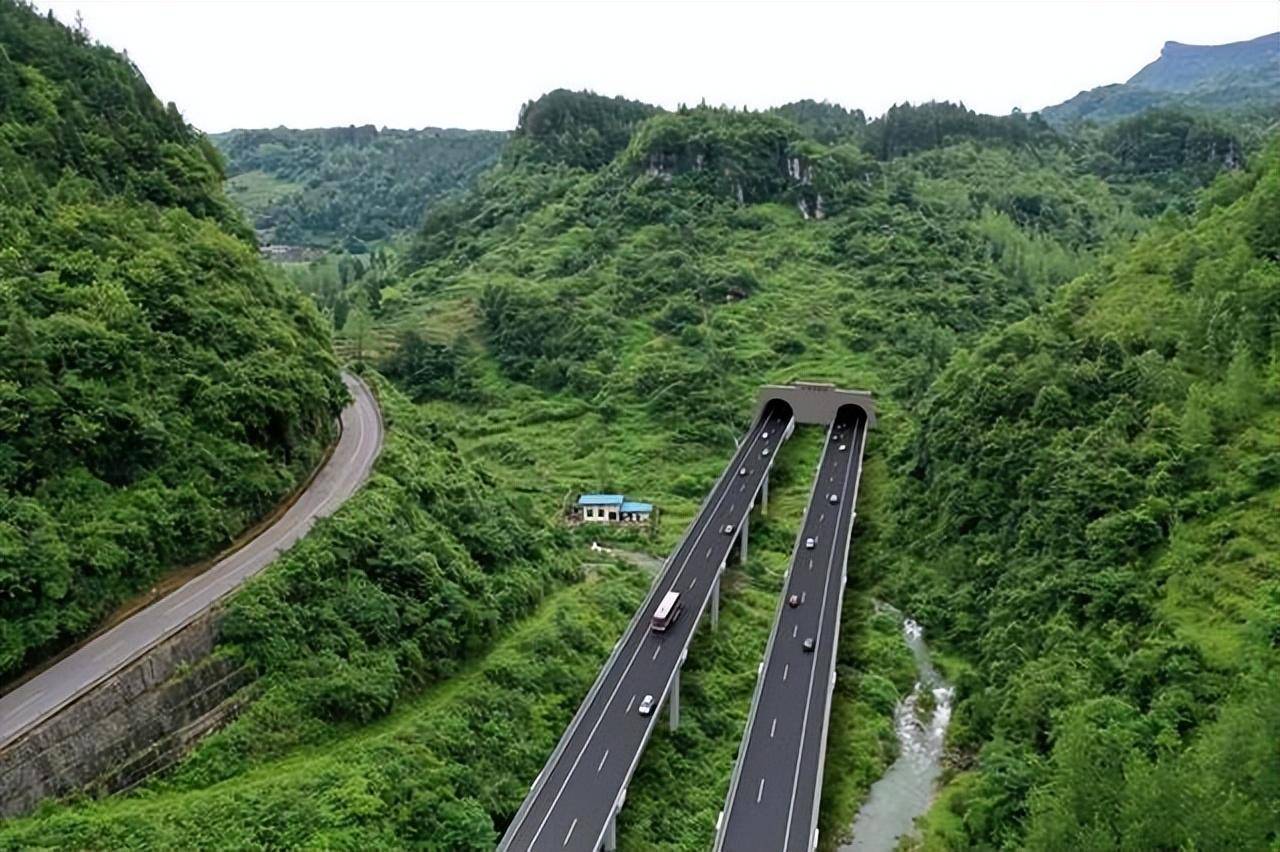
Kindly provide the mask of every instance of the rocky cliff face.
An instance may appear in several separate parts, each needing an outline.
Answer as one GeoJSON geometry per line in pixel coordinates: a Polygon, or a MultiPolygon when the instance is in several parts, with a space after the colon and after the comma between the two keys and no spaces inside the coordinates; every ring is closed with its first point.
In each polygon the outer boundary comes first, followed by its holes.
{"type": "Polygon", "coordinates": [[[1242,42],[1208,46],[1167,42],[1156,60],[1144,67],[1123,84],[1114,84],[1085,91],[1060,104],[1044,108],[1040,113],[1050,124],[1061,125],[1079,121],[1107,122],[1126,118],[1156,107],[1187,106],[1204,111],[1280,110],[1280,36],[1279,32],[1242,42]]]}
{"type": "Polygon", "coordinates": [[[1241,74],[1253,75],[1255,84],[1269,81],[1274,85],[1280,85],[1280,31],[1248,41],[1219,45],[1192,45],[1171,41],[1165,43],[1158,59],[1143,68],[1127,81],[1127,85],[1138,86],[1154,91],[1189,93],[1201,88],[1220,85],[1223,78],[1241,74]]]}

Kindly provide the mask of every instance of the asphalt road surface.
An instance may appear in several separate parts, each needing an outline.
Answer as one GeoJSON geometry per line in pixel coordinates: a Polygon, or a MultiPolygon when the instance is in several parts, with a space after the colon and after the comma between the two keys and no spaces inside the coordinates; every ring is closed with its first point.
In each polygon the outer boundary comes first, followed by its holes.
{"type": "Polygon", "coordinates": [[[630,779],[648,738],[659,721],[659,713],[720,570],[735,543],[738,531],[776,454],[791,417],[789,409],[775,404],[767,407],[739,447],[733,459],[685,535],[637,619],[631,625],[548,762],[504,836],[499,850],[596,850],[600,845],[618,800],[630,779]],[[657,602],[671,589],[680,593],[685,611],[664,634],[650,630],[650,615],[657,602]],[[640,716],[637,708],[647,694],[659,702],[651,716],[640,716]],[[724,525],[733,524],[735,533],[723,533],[724,525]]]}
{"type": "Polygon", "coordinates": [[[196,618],[210,606],[264,568],[306,534],[316,520],[332,513],[364,483],[380,450],[383,432],[379,409],[369,389],[357,378],[344,374],[344,380],[354,399],[341,414],[342,434],[331,456],[297,500],[277,521],[239,549],[225,557],[186,584],[92,640],[0,698],[0,749],[6,746],[32,726],[56,713],[103,679],[123,668],[156,644],[196,618]]]}
{"type": "Polygon", "coordinates": [[[714,848],[728,852],[771,850],[806,852],[813,848],[821,770],[823,764],[849,538],[852,529],[867,421],[861,410],[847,405],[839,411],[825,446],[812,497],[799,538],[738,763],[714,848]],[[814,651],[803,650],[806,638],[815,641],[814,651]],[[798,606],[790,606],[791,595],[797,596],[798,606]],[[810,537],[815,542],[811,550],[805,543],[810,537]]]}

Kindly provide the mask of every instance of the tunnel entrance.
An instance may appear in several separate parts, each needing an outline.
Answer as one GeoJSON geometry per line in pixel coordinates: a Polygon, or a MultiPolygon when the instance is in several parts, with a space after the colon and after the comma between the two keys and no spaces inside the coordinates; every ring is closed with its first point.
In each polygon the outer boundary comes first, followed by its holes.
{"type": "Polygon", "coordinates": [[[794,412],[795,423],[826,425],[834,421],[840,408],[849,404],[860,408],[866,415],[868,428],[874,427],[876,422],[876,411],[874,399],[869,391],[839,389],[834,384],[797,381],[787,385],[762,385],[757,398],[756,413],[757,419],[770,403],[785,403],[794,412]]]}

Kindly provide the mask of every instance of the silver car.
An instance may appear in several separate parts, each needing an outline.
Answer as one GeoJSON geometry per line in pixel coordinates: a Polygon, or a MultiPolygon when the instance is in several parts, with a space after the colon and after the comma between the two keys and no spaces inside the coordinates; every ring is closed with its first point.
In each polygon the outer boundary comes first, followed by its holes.
{"type": "Polygon", "coordinates": [[[651,715],[653,711],[655,702],[654,696],[647,694],[641,701],[638,708],[639,715],[647,717],[651,715]]]}

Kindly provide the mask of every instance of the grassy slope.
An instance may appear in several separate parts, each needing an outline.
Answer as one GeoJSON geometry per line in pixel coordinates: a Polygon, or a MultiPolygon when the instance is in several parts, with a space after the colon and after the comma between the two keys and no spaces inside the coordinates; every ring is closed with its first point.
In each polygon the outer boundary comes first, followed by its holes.
{"type": "Polygon", "coordinates": [[[236,174],[225,182],[227,195],[234,203],[248,214],[284,202],[303,188],[301,184],[276,177],[258,169],[236,174]]]}
{"type": "Polygon", "coordinates": [[[182,776],[170,783],[158,782],[138,794],[70,807],[47,806],[40,815],[0,826],[0,849],[26,849],[43,846],[114,848],[228,848],[301,846],[387,848],[408,844],[433,849],[490,849],[497,840],[485,811],[495,797],[518,802],[523,780],[557,739],[573,706],[547,702],[547,682],[582,694],[648,585],[646,576],[636,571],[608,568],[555,595],[492,650],[441,686],[425,690],[373,725],[340,727],[286,757],[264,761],[226,781],[187,787],[182,776]],[[444,809],[437,805],[455,795],[444,809]]]}

